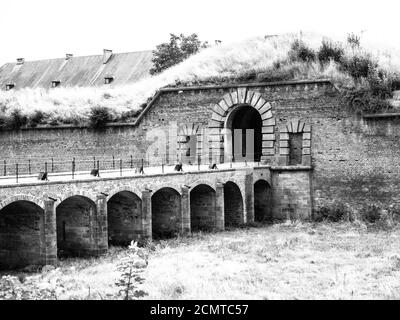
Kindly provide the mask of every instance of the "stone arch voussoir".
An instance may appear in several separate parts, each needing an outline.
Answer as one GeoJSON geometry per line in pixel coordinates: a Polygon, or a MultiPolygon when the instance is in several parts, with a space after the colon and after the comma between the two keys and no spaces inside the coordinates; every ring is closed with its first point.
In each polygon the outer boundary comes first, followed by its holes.
{"type": "Polygon", "coordinates": [[[109,189],[106,193],[108,194],[107,199],[108,200],[109,200],[115,195],[119,193],[124,191],[129,192],[134,194],[139,198],[141,199],[141,191],[137,188],[128,185],[124,185],[111,189],[109,189]]]}
{"type": "Polygon", "coordinates": [[[35,204],[41,208],[44,209],[44,203],[43,198],[42,198],[27,194],[17,194],[5,198],[5,199],[0,202],[0,210],[12,203],[18,201],[27,201],[31,202],[35,204]]]}
{"type": "Polygon", "coordinates": [[[195,181],[190,185],[190,191],[194,189],[196,187],[200,185],[206,185],[210,187],[213,191],[216,191],[216,188],[214,184],[212,184],[208,181],[204,179],[200,179],[195,181]]]}
{"type": "Polygon", "coordinates": [[[158,191],[164,188],[168,188],[172,189],[178,193],[181,197],[181,193],[180,186],[174,185],[176,184],[169,183],[165,182],[167,183],[156,184],[154,188],[152,188],[152,195],[153,195],[158,191]]]}
{"type": "Polygon", "coordinates": [[[96,204],[97,197],[91,193],[89,193],[83,190],[75,190],[77,191],[69,192],[68,193],[61,195],[63,196],[59,197],[59,203],[58,201],[57,206],[59,205],[65,200],[71,197],[76,196],[80,196],[88,199],[95,204],[96,204]]]}

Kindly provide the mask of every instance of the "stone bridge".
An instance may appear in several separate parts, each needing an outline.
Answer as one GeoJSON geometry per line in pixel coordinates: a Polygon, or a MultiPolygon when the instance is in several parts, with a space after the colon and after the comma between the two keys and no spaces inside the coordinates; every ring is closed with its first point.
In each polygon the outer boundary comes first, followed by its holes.
{"type": "MultiPolygon", "coordinates": [[[[237,226],[251,222],[272,219],[272,199],[273,171],[270,166],[244,167],[160,174],[99,178],[90,178],[68,181],[39,181],[27,183],[11,184],[0,186],[0,267],[4,269],[28,265],[55,264],[59,256],[89,256],[102,254],[107,251],[109,245],[126,245],[133,239],[138,240],[166,238],[178,234],[189,234],[193,231],[204,230],[217,231],[229,226],[237,226]]],[[[277,190],[282,188],[276,182],[277,190]]]]}

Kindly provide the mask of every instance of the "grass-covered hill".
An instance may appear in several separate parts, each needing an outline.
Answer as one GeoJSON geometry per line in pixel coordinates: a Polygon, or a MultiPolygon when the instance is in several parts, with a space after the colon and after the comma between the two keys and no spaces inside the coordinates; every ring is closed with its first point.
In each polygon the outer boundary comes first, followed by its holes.
{"type": "Polygon", "coordinates": [[[205,49],[181,63],[155,76],[149,77],[133,84],[114,88],[84,88],[24,89],[16,91],[0,91],[0,129],[15,128],[22,126],[35,126],[39,124],[84,124],[111,121],[121,121],[128,122],[134,120],[157,90],[166,86],[186,86],[204,84],[259,82],[309,79],[331,79],[338,89],[343,91],[350,102],[356,101],[367,112],[375,112],[388,107],[385,99],[390,98],[392,90],[400,89],[400,51],[393,48],[385,48],[364,42],[358,38],[345,36],[341,39],[331,39],[318,34],[285,34],[276,36],[258,37],[235,43],[227,43],[205,49]]]}

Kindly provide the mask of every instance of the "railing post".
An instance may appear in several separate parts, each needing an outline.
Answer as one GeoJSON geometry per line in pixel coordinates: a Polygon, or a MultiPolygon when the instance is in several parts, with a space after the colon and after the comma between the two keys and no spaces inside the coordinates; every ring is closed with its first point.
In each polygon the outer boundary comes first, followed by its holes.
{"type": "Polygon", "coordinates": [[[198,162],[197,160],[198,164],[198,171],[200,171],[200,164],[201,158],[199,154],[198,157],[198,162]]]}
{"type": "Polygon", "coordinates": [[[115,168],[115,159],[113,154],[112,159],[112,166],[114,170],[115,168]]]}
{"type": "Polygon", "coordinates": [[[120,176],[122,176],[122,159],[120,159],[120,176]]]}
{"type": "Polygon", "coordinates": [[[51,171],[53,174],[54,170],[54,160],[55,159],[51,158],[51,171]]]}
{"type": "Polygon", "coordinates": [[[31,161],[32,160],[28,159],[28,174],[31,175],[31,161]]]}
{"type": "Polygon", "coordinates": [[[93,156],[93,169],[96,169],[96,158],[97,157],[93,156]]]}
{"type": "Polygon", "coordinates": [[[19,175],[18,170],[18,163],[16,163],[16,183],[18,183],[18,173],[19,175]]]}
{"type": "Polygon", "coordinates": [[[134,156],[130,155],[130,167],[132,170],[133,166],[133,157],[134,156]]]}
{"type": "Polygon", "coordinates": [[[6,161],[5,159],[4,161],[4,176],[8,175],[7,174],[6,161]]]}

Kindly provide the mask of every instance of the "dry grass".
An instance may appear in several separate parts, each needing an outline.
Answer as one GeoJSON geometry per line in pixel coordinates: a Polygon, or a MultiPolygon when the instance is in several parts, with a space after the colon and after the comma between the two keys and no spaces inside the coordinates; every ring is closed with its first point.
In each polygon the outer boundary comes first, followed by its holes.
{"type": "MultiPolygon", "coordinates": [[[[377,230],[367,230],[364,225],[344,224],[302,224],[286,225],[282,224],[257,228],[241,229],[210,234],[194,234],[194,236],[153,243],[149,248],[150,252],[149,265],[144,274],[146,281],[141,288],[149,294],[145,299],[400,299],[400,227],[389,231],[377,230]]],[[[125,249],[113,248],[104,258],[83,260],[71,259],[62,262],[57,269],[44,274],[26,275],[25,285],[33,283],[38,286],[56,288],[57,299],[109,299],[115,297],[117,289],[113,283],[118,275],[115,269],[117,263],[126,253],[125,249]]]]}
{"type": "MultiPolygon", "coordinates": [[[[84,122],[88,120],[91,108],[97,106],[109,108],[114,118],[118,120],[124,113],[140,111],[143,103],[153,96],[158,89],[168,85],[182,83],[186,85],[195,84],[208,79],[214,80],[239,77],[250,70],[256,72],[269,72],[277,61],[287,61],[290,46],[294,39],[300,38],[311,48],[318,49],[324,36],[317,34],[308,33],[306,34],[286,34],[270,38],[258,37],[235,43],[228,43],[205,49],[181,63],[156,76],[149,77],[131,85],[114,88],[60,88],[47,90],[43,89],[23,89],[16,91],[0,91],[0,112],[8,116],[16,109],[21,110],[22,114],[29,116],[37,110],[45,112],[48,116],[47,120],[51,123],[62,122],[84,122]]],[[[291,63],[283,65],[283,69],[288,68],[294,71],[293,79],[307,79],[330,78],[337,83],[348,86],[353,86],[352,80],[349,76],[338,70],[338,66],[334,63],[322,67],[317,63],[291,63]]],[[[362,47],[354,53],[358,54],[371,53],[383,69],[392,72],[400,72],[400,52],[395,49],[362,42],[362,47]]],[[[342,43],[347,56],[354,54],[353,50],[346,44],[345,37],[341,39],[332,39],[342,43]]]]}

